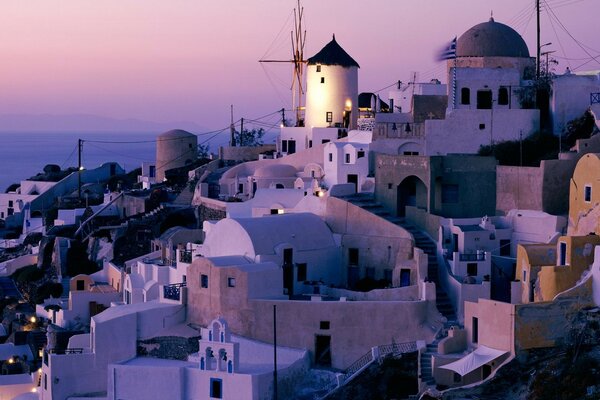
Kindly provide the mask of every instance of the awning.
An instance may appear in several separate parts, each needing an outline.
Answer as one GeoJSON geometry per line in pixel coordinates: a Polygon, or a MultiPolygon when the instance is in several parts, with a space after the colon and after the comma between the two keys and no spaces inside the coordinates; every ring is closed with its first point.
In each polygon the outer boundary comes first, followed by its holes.
{"type": "Polygon", "coordinates": [[[503,355],[507,354],[508,352],[502,350],[498,350],[481,345],[476,350],[459,360],[439,367],[445,369],[453,371],[463,376],[496,359],[503,355]]]}

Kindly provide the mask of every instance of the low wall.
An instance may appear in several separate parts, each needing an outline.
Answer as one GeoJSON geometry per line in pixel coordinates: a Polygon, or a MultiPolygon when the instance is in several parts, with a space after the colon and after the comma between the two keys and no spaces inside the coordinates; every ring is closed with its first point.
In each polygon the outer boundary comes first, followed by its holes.
{"type": "Polygon", "coordinates": [[[12,259],[0,264],[0,277],[5,276],[10,276],[16,271],[26,266],[33,265],[37,265],[38,261],[38,254],[28,254],[12,259]]]}
{"type": "Polygon", "coordinates": [[[411,206],[405,206],[406,220],[418,228],[426,232],[429,236],[435,240],[438,236],[440,221],[443,217],[428,213],[427,211],[411,206]]]}
{"type": "Polygon", "coordinates": [[[268,151],[276,151],[276,147],[275,144],[265,144],[267,145],[255,146],[249,146],[235,147],[227,146],[219,148],[219,158],[225,160],[244,161],[259,160],[259,154],[264,153],[268,151]]]}

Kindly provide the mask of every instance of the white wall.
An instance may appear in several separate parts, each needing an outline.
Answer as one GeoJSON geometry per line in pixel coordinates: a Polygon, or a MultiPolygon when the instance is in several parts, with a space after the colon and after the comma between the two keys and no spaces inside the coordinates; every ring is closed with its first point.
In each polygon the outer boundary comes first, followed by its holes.
{"type": "Polygon", "coordinates": [[[309,65],[307,68],[307,79],[305,125],[308,127],[326,127],[330,125],[326,120],[326,113],[331,111],[333,117],[331,125],[343,122],[343,110],[351,110],[351,123],[349,128],[354,128],[356,120],[358,116],[358,67],[352,67],[347,68],[340,66],[320,65],[321,72],[317,72],[317,65],[309,65]],[[321,83],[321,78],[324,78],[324,83],[321,83]]]}

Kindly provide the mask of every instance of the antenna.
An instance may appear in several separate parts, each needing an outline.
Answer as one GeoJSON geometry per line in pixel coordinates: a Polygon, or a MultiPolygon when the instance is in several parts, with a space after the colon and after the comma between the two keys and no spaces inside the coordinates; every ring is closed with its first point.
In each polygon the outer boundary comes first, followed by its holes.
{"type": "Polygon", "coordinates": [[[294,30],[290,32],[292,47],[292,60],[258,60],[262,63],[293,63],[292,83],[291,87],[292,93],[292,107],[296,114],[296,126],[303,126],[302,108],[304,91],[303,83],[304,73],[304,64],[308,61],[304,59],[304,49],[306,37],[306,31],[302,28],[303,16],[303,8],[300,4],[300,0],[297,0],[297,8],[294,9],[294,30]]]}

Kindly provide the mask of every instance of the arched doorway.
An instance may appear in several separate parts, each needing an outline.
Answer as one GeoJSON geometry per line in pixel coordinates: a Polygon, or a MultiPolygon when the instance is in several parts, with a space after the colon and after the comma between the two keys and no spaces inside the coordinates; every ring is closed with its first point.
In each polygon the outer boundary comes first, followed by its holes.
{"type": "Polygon", "coordinates": [[[406,213],[404,208],[407,206],[411,206],[424,209],[427,209],[427,188],[421,179],[415,176],[409,176],[402,181],[397,187],[397,216],[404,217],[406,213]]]}

